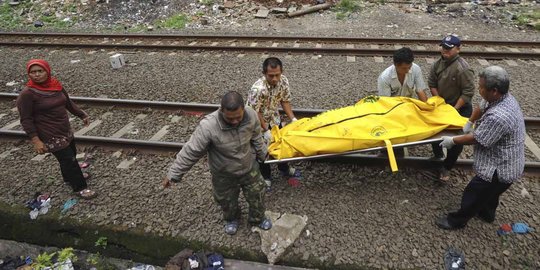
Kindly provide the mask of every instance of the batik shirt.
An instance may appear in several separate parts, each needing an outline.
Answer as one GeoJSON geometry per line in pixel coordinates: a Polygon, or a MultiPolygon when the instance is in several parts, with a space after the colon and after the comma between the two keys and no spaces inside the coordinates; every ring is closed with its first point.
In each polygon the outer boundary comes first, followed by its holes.
{"type": "Polygon", "coordinates": [[[511,183],[518,179],[523,173],[525,160],[524,150],[525,132],[525,128],[523,115],[519,105],[515,98],[511,94],[506,94],[499,100],[491,103],[481,102],[481,107],[488,105],[484,109],[482,117],[476,121],[473,135],[478,143],[474,147],[474,168],[478,176],[484,180],[490,182],[496,170],[500,182],[507,183],[511,183]]]}
{"type": "Polygon", "coordinates": [[[276,86],[270,86],[264,76],[254,83],[249,92],[247,101],[247,105],[253,108],[257,112],[261,113],[264,120],[269,126],[279,126],[281,122],[279,111],[279,106],[281,106],[281,102],[289,102],[291,97],[288,79],[282,75],[280,80],[276,86]]]}

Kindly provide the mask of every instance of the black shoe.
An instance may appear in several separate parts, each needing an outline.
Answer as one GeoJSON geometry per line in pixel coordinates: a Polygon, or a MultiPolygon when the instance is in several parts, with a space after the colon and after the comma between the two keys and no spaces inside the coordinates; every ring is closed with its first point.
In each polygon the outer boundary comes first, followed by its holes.
{"type": "Polygon", "coordinates": [[[491,217],[486,217],[488,216],[478,214],[477,217],[482,221],[488,223],[493,223],[495,219],[495,216],[491,217]]]}
{"type": "Polygon", "coordinates": [[[455,230],[463,228],[465,226],[455,226],[450,224],[448,220],[447,215],[436,220],[435,222],[438,227],[442,229],[449,230],[455,230]]]}

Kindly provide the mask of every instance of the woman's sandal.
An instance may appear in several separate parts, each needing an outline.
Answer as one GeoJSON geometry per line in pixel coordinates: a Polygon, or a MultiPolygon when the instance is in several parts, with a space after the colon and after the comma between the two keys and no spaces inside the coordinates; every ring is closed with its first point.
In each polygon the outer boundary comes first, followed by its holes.
{"type": "Polygon", "coordinates": [[[88,168],[90,165],[90,163],[86,162],[79,162],[79,167],[82,169],[88,168]]]}
{"type": "Polygon", "coordinates": [[[89,189],[84,189],[76,193],[79,198],[84,199],[91,199],[96,197],[97,195],[97,193],[96,192],[89,189]]]}
{"type": "Polygon", "coordinates": [[[224,228],[225,232],[230,235],[235,235],[238,229],[238,221],[236,220],[228,222],[227,222],[224,228]]]}

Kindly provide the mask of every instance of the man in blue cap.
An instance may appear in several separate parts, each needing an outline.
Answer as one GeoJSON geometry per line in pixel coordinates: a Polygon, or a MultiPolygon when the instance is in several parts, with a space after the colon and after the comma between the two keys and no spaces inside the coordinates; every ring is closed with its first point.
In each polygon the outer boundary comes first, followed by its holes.
{"type": "MultiPolygon", "coordinates": [[[[475,79],[473,71],[465,60],[459,56],[461,41],[456,35],[448,35],[442,39],[440,46],[441,58],[434,63],[431,69],[428,79],[428,86],[433,96],[440,96],[444,99],[446,103],[452,105],[463,117],[470,117],[472,113],[472,109],[471,100],[474,94],[475,84],[475,79]]],[[[453,167],[463,149],[462,144],[447,150],[447,155],[444,160],[443,165],[439,170],[439,179],[444,182],[448,181],[450,177],[449,172],[453,167]]],[[[442,149],[437,143],[433,143],[433,149],[435,158],[442,159],[444,156],[442,149]]]]}

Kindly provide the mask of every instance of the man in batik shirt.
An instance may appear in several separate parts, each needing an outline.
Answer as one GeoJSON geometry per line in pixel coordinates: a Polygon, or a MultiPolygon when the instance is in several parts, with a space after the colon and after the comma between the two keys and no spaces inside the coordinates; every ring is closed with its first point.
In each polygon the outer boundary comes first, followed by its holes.
{"type": "MultiPolygon", "coordinates": [[[[264,76],[255,82],[248,93],[247,105],[253,108],[258,114],[265,140],[270,144],[272,140],[270,131],[273,126],[281,127],[285,125],[281,120],[281,116],[279,110],[279,105],[293,123],[296,119],[292,110],[290,102],[291,96],[288,79],[282,74],[283,68],[281,60],[274,57],[270,57],[265,60],[262,67],[264,76]]],[[[290,185],[297,186],[301,176],[300,171],[290,166],[286,163],[279,163],[278,168],[282,176],[287,177],[290,185]]],[[[269,164],[260,163],[260,167],[261,173],[269,189],[272,181],[271,168],[269,164]]]]}

